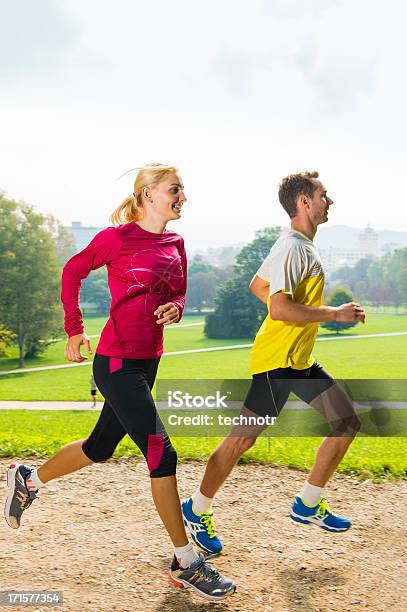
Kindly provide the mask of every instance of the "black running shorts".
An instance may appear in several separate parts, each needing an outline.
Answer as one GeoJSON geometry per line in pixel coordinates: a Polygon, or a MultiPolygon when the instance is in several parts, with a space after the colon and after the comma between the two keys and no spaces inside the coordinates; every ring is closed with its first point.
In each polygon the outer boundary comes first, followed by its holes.
{"type": "Polygon", "coordinates": [[[309,404],[317,397],[334,385],[335,381],[324,369],[319,363],[315,362],[310,368],[303,370],[297,370],[290,367],[276,369],[265,372],[254,374],[244,405],[253,412],[261,416],[277,417],[286,403],[290,393],[294,393],[300,399],[309,404]]]}

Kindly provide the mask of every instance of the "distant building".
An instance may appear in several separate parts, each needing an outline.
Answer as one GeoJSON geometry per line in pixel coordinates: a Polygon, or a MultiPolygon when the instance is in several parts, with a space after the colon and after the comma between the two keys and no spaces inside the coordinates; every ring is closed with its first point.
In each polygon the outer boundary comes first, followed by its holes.
{"type": "Polygon", "coordinates": [[[379,254],[379,234],[375,231],[368,225],[362,233],[358,237],[358,248],[360,252],[365,254],[364,256],[370,254],[375,256],[379,254]]]}
{"type": "Polygon", "coordinates": [[[73,221],[71,226],[64,228],[70,232],[75,242],[76,248],[76,252],[80,251],[87,246],[96,234],[104,228],[94,227],[89,227],[83,226],[80,221],[73,221]]]}
{"type": "Polygon", "coordinates": [[[358,236],[357,245],[354,247],[330,247],[319,250],[323,264],[324,270],[328,275],[335,270],[345,265],[352,267],[360,260],[371,255],[377,257],[385,253],[379,249],[379,234],[368,225],[363,232],[358,236]]]}

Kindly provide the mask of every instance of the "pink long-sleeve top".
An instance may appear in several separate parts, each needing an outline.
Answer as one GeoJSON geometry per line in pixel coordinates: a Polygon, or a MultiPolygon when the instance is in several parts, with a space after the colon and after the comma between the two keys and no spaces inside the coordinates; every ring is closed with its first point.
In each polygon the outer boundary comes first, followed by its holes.
{"type": "Polygon", "coordinates": [[[153,314],[158,306],[172,301],[178,309],[181,318],[185,303],[187,265],[183,238],[174,232],[165,230],[162,235],[144,230],[134,222],[116,227],[108,227],[97,234],[86,248],[71,258],[63,268],[61,298],[64,309],[64,328],[69,337],[84,332],[84,327],[79,302],[81,282],[92,271],[106,264],[111,298],[110,316],[103,330],[96,350],[99,354],[112,357],[138,359],[156,358],[163,353],[163,326],[156,323],[158,317],[153,314]]]}

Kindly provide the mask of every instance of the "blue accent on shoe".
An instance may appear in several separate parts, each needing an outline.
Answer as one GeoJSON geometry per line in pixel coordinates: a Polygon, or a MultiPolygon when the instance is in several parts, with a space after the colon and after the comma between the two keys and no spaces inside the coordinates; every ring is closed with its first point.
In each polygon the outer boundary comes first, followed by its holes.
{"type": "Polygon", "coordinates": [[[307,506],[299,496],[296,496],[292,505],[289,517],[297,523],[306,524],[314,524],[324,530],[334,533],[344,532],[351,528],[352,524],[350,520],[341,516],[333,514],[326,500],[321,497],[318,503],[312,507],[307,506]]]}
{"type": "Polygon", "coordinates": [[[184,520],[184,524],[189,530],[191,537],[195,544],[207,553],[214,555],[219,555],[223,547],[222,543],[216,534],[216,530],[212,511],[207,512],[200,515],[195,514],[193,507],[193,498],[189,497],[188,499],[183,500],[181,504],[184,520]]]}

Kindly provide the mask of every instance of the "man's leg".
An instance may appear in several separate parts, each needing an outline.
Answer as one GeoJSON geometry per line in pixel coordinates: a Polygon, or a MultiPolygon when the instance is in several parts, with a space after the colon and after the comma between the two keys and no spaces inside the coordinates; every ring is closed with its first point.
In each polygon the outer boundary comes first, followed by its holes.
{"type": "MultiPolygon", "coordinates": [[[[240,426],[234,426],[228,436],[222,440],[209,457],[201,485],[193,495],[182,502],[182,507],[185,525],[189,528],[193,541],[208,554],[215,556],[221,552],[223,546],[216,534],[215,524],[211,507],[214,496],[223,484],[242,455],[253,446],[258,436],[265,428],[256,426],[245,427],[240,426]]],[[[249,417],[253,420],[259,417],[243,405],[240,413],[240,417],[249,417]]]]}
{"type": "MultiPolygon", "coordinates": [[[[265,427],[252,426],[248,427],[241,426],[237,426],[233,428],[228,436],[222,440],[209,457],[200,488],[201,493],[206,497],[212,499],[223,484],[231,472],[241,456],[254,445],[259,434],[264,431],[265,427]]],[[[243,405],[240,415],[244,417],[257,417],[257,415],[243,405]]]]}
{"type": "MultiPolygon", "coordinates": [[[[348,397],[341,387],[335,384],[309,403],[331,423],[333,431],[322,443],[317,452],[316,459],[308,480],[313,486],[324,487],[340,462],[357,433],[359,422],[348,397]]],[[[202,495],[211,499],[223,484],[242,455],[254,445],[258,436],[266,427],[254,426],[249,427],[235,426],[230,433],[215,449],[210,456],[200,488],[202,495]]],[[[241,416],[254,417],[259,416],[244,406],[241,412],[241,416]]]]}
{"type": "Polygon", "coordinates": [[[353,436],[337,438],[335,437],[326,437],[318,449],[314,464],[308,477],[308,481],[311,485],[324,488],[331,477],[353,441],[356,435],[356,432],[353,436]]]}
{"type": "Polygon", "coordinates": [[[229,435],[218,445],[209,458],[201,485],[193,495],[182,502],[185,525],[189,528],[193,541],[210,554],[219,554],[222,549],[222,545],[216,533],[211,507],[213,498],[226,479],[241,456],[254,445],[257,438],[268,426],[263,424],[266,417],[277,417],[287,399],[290,392],[291,382],[288,378],[287,369],[279,369],[274,371],[255,374],[240,414],[240,424],[233,427],[229,435]],[[283,380],[273,380],[272,376],[281,377],[283,380]]]}
{"type": "Polygon", "coordinates": [[[318,450],[313,468],[310,473],[308,481],[312,485],[320,487],[324,487],[336,469],[360,429],[360,422],[354,410],[352,401],[337,382],[330,387],[315,398],[310,401],[310,405],[320,413],[330,425],[331,431],[328,437],[324,439],[318,450]]]}
{"type": "Polygon", "coordinates": [[[345,391],[317,364],[311,370],[310,379],[301,382],[304,388],[299,387],[295,389],[296,394],[306,401],[324,417],[331,427],[331,432],[319,447],[314,464],[301,492],[295,499],[290,516],[298,522],[307,523],[315,523],[324,529],[330,531],[345,531],[351,527],[351,522],[347,519],[333,514],[324,500],[324,488],[353,441],[360,427],[360,422],[354,410],[352,402],[345,391]],[[325,380],[327,388],[323,389],[325,380]],[[316,391],[317,395],[311,399],[316,391]],[[315,380],[311,379],[314,374],[315,380]]]}
{"type": "Polygon", "coordinates": [[[257,424],[260,418],[260,423],[264,423],[264,417],[277,417],[286,402],[291,390],[290,368],[280,368],[272,371],[253,375],[253,379],[240,414],[240,424],[233,427],[228,437],[223,440],[213,452],[209,458],[204,477],[201,484],[200,491],[208,498],[212,498],[224,482],[241,456],[254,445],[257,438],[268,426],[263,424],[257,424]]]}

